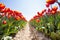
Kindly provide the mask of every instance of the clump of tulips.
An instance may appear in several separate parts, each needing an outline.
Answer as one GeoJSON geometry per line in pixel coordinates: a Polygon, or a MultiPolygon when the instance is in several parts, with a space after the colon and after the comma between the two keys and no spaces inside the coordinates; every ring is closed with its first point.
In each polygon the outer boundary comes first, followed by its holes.
{"type": "Polygon", "coordinates": [[[57,6],[54,6],[55,7],[49,8],[49,5],[53,4],[56,0],[49,0],[49,1],[52,1],[53,3],[50,2],[47,2],[47,3],[51,3],[51,4],[46,4],[46,6],[48,9],[45,9],[40,12],[37,12],[37,15],[34,16],[33,18],[30,20],[30,25],[33,26],[37,30],[44,33],[45,34],[45,36],[49,37],[49,38],[51,38],[51,40],[60,40],[60,11],[57,11],[58,10],[58,7],[57,6]],[[54,1],[54,2],[53,2],[54,1]]]}
{"type": "Polygon", "coordinates": [[[25,26],[26,22],[27,22],[25,18],[22,14],[23,13],[13,10],[9,9],[11,8],[6,8],[4,4],[0,3],[0,40],[3,38],[1,37],[8,36],[13,36],[11,37],[15,36],[16,33],[25,26]]]}

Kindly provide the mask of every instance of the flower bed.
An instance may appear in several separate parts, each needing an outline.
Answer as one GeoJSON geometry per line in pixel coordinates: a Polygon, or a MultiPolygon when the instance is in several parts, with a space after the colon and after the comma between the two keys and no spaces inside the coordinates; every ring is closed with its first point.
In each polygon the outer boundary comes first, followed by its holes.
{"type": "Polygon", "coordinates": [[[10,38],[10,39],[15,36],[16,33],[25,26],[27,21],[26,20],[24,16],[23,17],[22,13],[14,10],[9,9],[11,8],[6,8],[4,4],[0,3],[0,40],[6,40],[6,38],[10,38]]]}
{"type": "Polygon", "coordinates": [[[30,20],[30,25],[32,25],[32,27],[33,27],[37,30],[44,33],[44,34],[53,40],[60,40],[60,12],[56,12],[55,14],[51,14],[51,12],[49,15],[45,15],[42,17],[34,16],[36,17],[30,20]]]}
{"type": "Polygon", "coordinates": [[[58,7],[56,6],[55,6],[50,9],[48,4],[45,5],[49,8],[47,9],[42,10],[42,12],[37,12],[37,16],[36,14],[30,21],[30,25],[36,29],[37,30],[44,33],[45,35],[46,36],[50,38],[52,39],[50,40],[60,40],[60,11],[57,11],[58,7]]]}
{"type": "Polygon", "coordinates": [[[52,39],[50,40],[60,40],[60,10],[57,11],[58,7],[56,6],[52,7],[51,4],[55,4],[53,3],[57,2],[60,8],[60,2],[59,4],[58,0],[46,0],[46,5],[47,9],[42,10],[42,12],[37,12],[37,16],[36,14],[30,21],[30,25],[36,29],[37,30],[44,33],[45,35],[46,36],[50,38],[52,39]],[[51,5],[51,9],[50,7],[51,5]]]}

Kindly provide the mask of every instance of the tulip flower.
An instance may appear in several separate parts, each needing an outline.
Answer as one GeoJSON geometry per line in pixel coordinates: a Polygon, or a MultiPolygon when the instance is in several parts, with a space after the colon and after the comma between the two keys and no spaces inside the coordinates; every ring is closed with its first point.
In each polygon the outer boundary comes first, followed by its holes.
{"type": "Polygon", "coordinates": [[[14,11],[14,15],[16,16],[20,16],[18,17],[24,16],[20,13],[22,12],[14,11]]]}
{"type": "Polygon", "coordinates": [[[0,10],[4,9],[5,7],[5,5],[1,3],[0,4],[0,10]]]}
{"type": "Polygon", "coordinates": [[[36,19],[39,18],[39,17],[40,16],[36,15],[32,18],[36,19]]]}
{"type": "Polygon", "coordinates": [[[46,3],[46,7],[49,7],[51,5],[48,3],[46,3]]]}
{"type": "Polygon", "coordinates": [[[6,13],[10,11],[10,8],[5,8],[4,11],[4,13],[6,13]]]}
{"type": "Polygon", "coordinates": [[[41,17],[43,16],[43,13],[41,13],[37,12],[38,16],[41,17]]]}
{"type": "Polygon", "coordinates": [[[51,13],[54,14],[57,12],[53,10],[52,9],[51,13]]]}
{"type": "Polygon", "coordinates": [[[52,9],[52,10],[57,11],[58,7],[56,6],[55,5],[52,9]]]}
{"type": "Polygon", "coordinates": [[[53,4],[58,0],[46,0],[46,3],[53,4]]]}
{"type": "Polygon", "coordinates": [[[52,11],[50,10],[52,9],[48,8],[48,12],[52,11]]]}
{"type": "Polygon", "coordinates": [[[11,16],[12,15],[8,15],[7,18],[9,19],[11,16]]]}
{"type": "Polygon", "coordinates": [[[5,21],[4,19],[3,24],[6,24],[6,20],[5,21]]]}
{"type": "Polygon", "coordinates": [[[36,19],[37,24],[39,22],[41,21],[38,19],[36,19]]]}
{"type": "Polygon", "coordinates": [[[15,17],[16,20],[20,20],[20,17],[18,16],[15,17]]]}
{"type": "MultiPolygon", "coordinates": [[[[7,38],[4,39],[4,37],[9,36],[11,36],[13,38],[19,30],[23,28],[26,24],[27,20],[25,18],[22,14],[22,13],[15,10],[11,10],[10,8],[6,8],[4,4],[0,3],[0,35],[1,33],[0,38],[1,36],[0,40],[4,40],[7,38]]],[[[8,40],[9,39],[7,39],[7,40],[8,40]]]]}
{"type": "Polygon", "coordinates": [[[43,14],[45,11],[46,13],[46,9],[43,9],[41,13],[43,14]]]}

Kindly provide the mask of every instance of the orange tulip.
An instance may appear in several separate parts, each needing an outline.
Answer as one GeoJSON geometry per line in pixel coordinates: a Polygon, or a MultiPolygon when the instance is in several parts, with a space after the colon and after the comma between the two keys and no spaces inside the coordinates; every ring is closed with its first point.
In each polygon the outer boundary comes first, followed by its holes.
{"type": "Polygon", "coordinates": [[[15,17],[16,20],[20,20],[20,17],[18,16],[15,17]]]}
{"type": "Polygon", "coordinates": [[[21,16],[22,20],[24,17],[25,16],[21,16]]]}
{"type": "Polygon", "coordinates": [[[54,14],[57,12],[53,10],[52,9],[51,13],[54,14]]]}
{"type": "Polygon", "coordinates": [[[58,7],[56,6],[55,5],[52,9],[52,10],[57,11],[58,7]]]}
{"type": "Polygon", "coordinates": [[[46,0],[46,3],[52,4],[56,2],[58,0],[46,0]]]}
{"type": "Polygon", "coordinates": [[[41,21],[38,19],[36,19],[37,24],[39,22],[41,21]]]}

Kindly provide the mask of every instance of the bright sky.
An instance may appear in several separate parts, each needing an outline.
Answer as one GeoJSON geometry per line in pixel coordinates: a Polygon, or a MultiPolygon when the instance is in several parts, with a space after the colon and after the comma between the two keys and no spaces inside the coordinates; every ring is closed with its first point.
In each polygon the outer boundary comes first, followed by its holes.
{"type": "MultiPolygon", "coordinates": [[[[13,9],[11,10],[16,10],[21,11],[24,16],[25,16],[27,20],[30,20],[33,16],[37,14],[38,11],[42,11],[41,10],[46,8],[45,5],[45,0],[0,0],[0,2],[4,3],[6,6],[7,7],[13,9]]],[[[56,3],[53,5],[58,5],[56,3]]]]}

